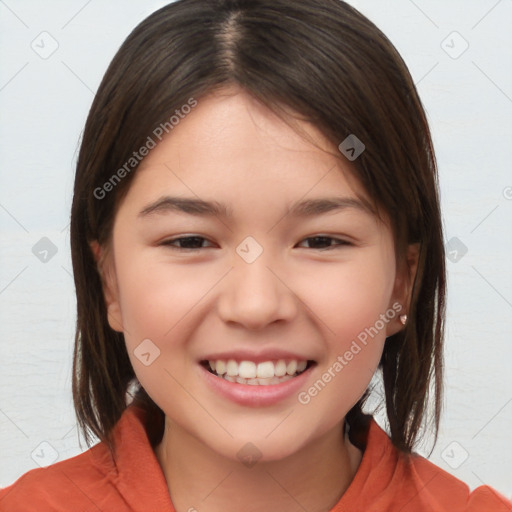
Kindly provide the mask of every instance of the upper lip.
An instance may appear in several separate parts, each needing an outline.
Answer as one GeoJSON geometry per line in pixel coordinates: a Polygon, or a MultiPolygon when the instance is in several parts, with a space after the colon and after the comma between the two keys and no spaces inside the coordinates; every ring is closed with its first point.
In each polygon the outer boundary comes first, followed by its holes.
{"type": "Polygon", "coordinates": [[[275,360],[293,360],[304,361],[313,360],[312,358],[288,351],[280,349],[268,349],[263,351],[257,352],[245,350],[242,350],[218,352],[214,354],[209,354],[201,358],[200,361],[211,361],[222,360],[227,361],[231,359],[237,361],[252,361],[256,363],[275,360]]]}

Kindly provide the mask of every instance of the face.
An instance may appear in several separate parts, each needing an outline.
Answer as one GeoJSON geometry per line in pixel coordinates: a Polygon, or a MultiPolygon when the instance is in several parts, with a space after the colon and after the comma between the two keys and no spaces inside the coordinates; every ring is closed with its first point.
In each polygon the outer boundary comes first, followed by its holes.
{"type": "Polygon", "coordinates": [[[404,304],[404,278],[398,274],[390,226],[378,220],[364,204],[365,192],[351,175],[349,162],[331,155],[335,150],[311,124],[298,123],[317,143],[309,143],[294,130],[239,89],[207,96],[143,160],[115,217],[111,250],[107,258],[106,297],[111,327],[124,333],[128,353],[139,381],[158,406],[165,412],[168,424],[175,424],[216,453],[235,460],[239,448],[249,441],[259,448],[264,460],[276,460],[292,454],[341,425],[346,414],[362,395],[377,367],[386,337],[400,329],[398,303],[404,304]],[[204,201],[219,207],[214,214],[211,207],[185,201],[204,201]],[[339,203],[335,209],[317,201],[324,199],[339,203]],[[208,371],[208,360],[223,377],[208,371]]]}

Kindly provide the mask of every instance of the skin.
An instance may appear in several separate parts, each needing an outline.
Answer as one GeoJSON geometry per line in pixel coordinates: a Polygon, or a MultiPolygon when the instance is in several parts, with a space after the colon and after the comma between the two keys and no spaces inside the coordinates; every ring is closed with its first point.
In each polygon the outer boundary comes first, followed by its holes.
{"type": "MultiPolygon", "coordinates": [[[[177,512],[197,510],[211,512],[230,510],[234,499],[245,511],[292,512],[329,510],[340,499],[356,473],[363,454],[344,437],[344,416],[363,394],[375,372],[387,337],[402,328],[397,315],[306,405],[299,403],[296,394],[274,405],[261,407],[240,406],[217,394],[200,379],[198,360],[209,352],[242,349],[280,348],[307,355],[318,363],[302,390],[306,390],[347,350],[354,339],[397,302],[407,305],[418,254],[411,245],[407,259],[409,266],[398,271],[390,226],[363,209],[350,208],[305,219],[285,215],[291,203],[306,198],[341,196],[354,198],[367,195],[352,175],[349,161],[332,156],[337,151],[314,126],[301,121],[297,124],[315,140],[315,146],[240,89],[231,88],[200,99],[196,108],[144,159],[116,215],[111,246],[104,256],[105,295],[111,328],[124,333],[128,353],[139,381],[166,415],[165,433],[155,452],[169,486],[170,495],[177,512]],[[139,217],[139,212],[165,194],[221,201],[233,210],[233,218],[201,217],[170,211],[139,217]],[[148,337],[160,349],[160,356],[147,367],[133,354],[138,345],[148,337]],[[249,235],[263,248],[263,253],[250,265],[236,253],[236,248],[249,235]],[[249,441],[257,447],[262,457],[250,468],[242,464],[236,453],[249,441]],[[166,240],[193,235],[207,239],[196,245],[161,245],[166,240]],[[350,243],[340,245],[334,239],[315,244],[309,237],[330,236],[350,243]],[[200,247],[188,251],[178,247],[200,247]]],[[[103,249],[93,242],[93,252],[99,260],[103,249]]]]}

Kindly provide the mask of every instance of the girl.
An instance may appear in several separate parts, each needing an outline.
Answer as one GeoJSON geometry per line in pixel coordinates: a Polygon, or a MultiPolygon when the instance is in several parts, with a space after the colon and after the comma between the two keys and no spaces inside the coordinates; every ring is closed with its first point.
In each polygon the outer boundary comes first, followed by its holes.
{"type": "Polygon", "coordinates": [[[207,512],[230,511],[510,511],[512,504],[486,485],[470,493],[468,486],[412,451],[425,424],[437,435],[442,399],[442,349],[445,295],[445,265],[435,159],[426,118],[408,69],[387,38],[359,12],[339,0],[180,0],[152,14],[135,29],[116,54],[98,90],[86,124],[77,167],[71,221],[71,243],[78,312],[73,374],[73,394],[78,420],[88,442],[92,433],[102,441],[79,456],[28,473],[0,493],[0,510],[79,510],[207,512]],[[390,437],[363,410],[374,374],[382,374],[390,437]]]}

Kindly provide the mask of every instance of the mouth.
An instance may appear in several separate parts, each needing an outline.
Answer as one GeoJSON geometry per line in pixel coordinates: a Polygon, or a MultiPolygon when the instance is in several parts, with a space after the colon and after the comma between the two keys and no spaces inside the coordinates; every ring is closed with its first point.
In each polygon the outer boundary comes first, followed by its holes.
{"type": "Polygon", "coordinates": [[[263,386],[280,384],[297,377],[316,365],[316,361],[310,360],[284,359],[256,362],[245,360],[237,361],[233,359],[225,360],[220,359],[218,360],[203,360],[199,362],[207,371],[218,378],[229,382],[254,386],[263,386]]]}

